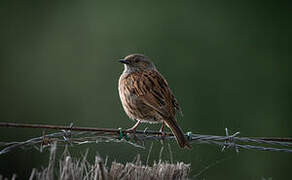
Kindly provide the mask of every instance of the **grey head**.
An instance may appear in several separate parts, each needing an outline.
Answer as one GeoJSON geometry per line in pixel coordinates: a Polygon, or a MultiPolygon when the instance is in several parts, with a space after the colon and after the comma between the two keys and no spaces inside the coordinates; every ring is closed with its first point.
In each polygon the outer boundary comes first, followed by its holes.
{"type": "Polygon", "coordinates": [[[142,54],[132,54],[130,55],[129,55],[124,58],[119,60],[119,62],[123,63],[125,68],[124,71],[126,73],[128,73],[140,71],[151,70],[156,69],[154,65],[147,56],[146,56],[142,54]]]}

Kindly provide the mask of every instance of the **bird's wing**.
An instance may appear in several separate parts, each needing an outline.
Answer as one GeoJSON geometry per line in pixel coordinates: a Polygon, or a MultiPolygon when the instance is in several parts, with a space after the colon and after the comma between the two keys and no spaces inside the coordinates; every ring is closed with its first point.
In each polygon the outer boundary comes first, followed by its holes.
{"type": "Polygon", "coordinates": [[[175,115],[175,110],[178,106],[179,107],[177,102],[174,97],[166,81],[160,73],[156,71],[147,71],[140,75],[139,79],[136,79],[134,84],[134,88],[136,92],[137,98],[143,102],[146,105],[150,107],[159,113],[161,116],[166,117],[174,117],[175,115]]]}

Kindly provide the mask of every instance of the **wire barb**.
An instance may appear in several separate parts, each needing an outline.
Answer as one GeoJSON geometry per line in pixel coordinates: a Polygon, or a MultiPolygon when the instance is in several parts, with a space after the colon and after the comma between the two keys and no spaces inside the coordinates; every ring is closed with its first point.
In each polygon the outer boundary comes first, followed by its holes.
{"type": "Polygon", "coordinates": [[[70,123],[70,127],[69,125],[70,129],[68,130],[60,130],[64,133],[63,138],[66,142],[71,142],[69,141],[72,134],[71,134],[73,126],[73,123],[70,123]]]}
{"type": "Polygon", "coordinates": [[[186,133],[187,137],[187,138],[190,142],[192,139],[192,132],[190,131],[186,133]]]}
{"type": "Polygon", "coordinates": [[[239,148],[236,144],[234,140],[234,137],[240,134],[240,132],[237,132],[230,136],[229,135],[228,128],[225,128],[225,132],[227,139],[226,139],[224,144],[221,150],[223,152],[225,149],[233,147],[231,148],[234,148],[237,153],[239,153],[239,148]]]}
{"type": "Polygon", "coordinates": [[[127,133],[123,132],[122,129],[123,128],[118,128],[119,130],[119,136],[120,134],[119,140],[126,139],[124,140],[129,141],[129,137],[128,137],[127,133]]]}

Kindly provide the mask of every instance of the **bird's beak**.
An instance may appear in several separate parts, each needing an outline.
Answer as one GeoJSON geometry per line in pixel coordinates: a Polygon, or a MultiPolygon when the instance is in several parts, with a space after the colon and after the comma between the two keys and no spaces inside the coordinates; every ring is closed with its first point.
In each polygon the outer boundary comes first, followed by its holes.
{"type": "Polygon", "coordinates": [[[125,64],[129,64],[129,61],[124,59],[120,59],[119,62],[125,64]]]}

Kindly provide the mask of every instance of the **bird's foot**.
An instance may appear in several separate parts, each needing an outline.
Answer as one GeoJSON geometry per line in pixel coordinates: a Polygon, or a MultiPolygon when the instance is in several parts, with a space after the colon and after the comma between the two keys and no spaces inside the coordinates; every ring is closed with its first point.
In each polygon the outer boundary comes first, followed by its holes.
{"type": "Polygon", "coordinates": [[[164,123],[162,123],[162,125],[159,131],[160,133],[161,139],[164,140],[165,140],[166,134],[164,131],[164,123]]]}
{"type": "Polygon", "coordinates": [[[140,121],[136,121],[138,122],[132,127],[126,130],[128,133],[132,133],[134,140],[138,139],[137,138],[136,134],[136,130],[138,126],[140,123],[140,121]]]}

